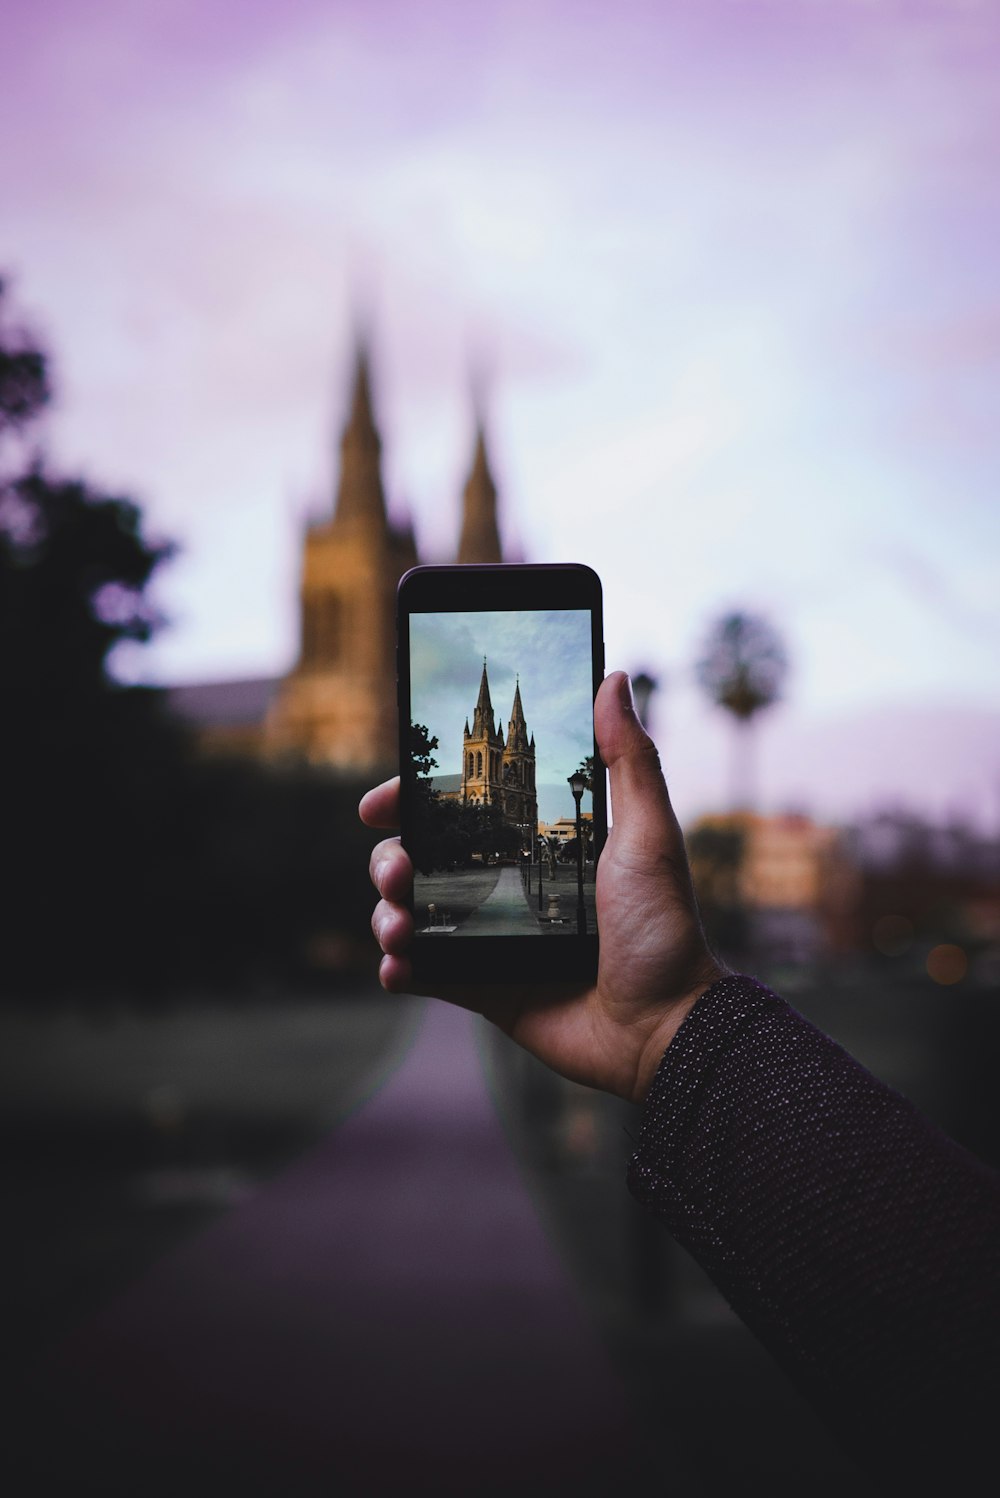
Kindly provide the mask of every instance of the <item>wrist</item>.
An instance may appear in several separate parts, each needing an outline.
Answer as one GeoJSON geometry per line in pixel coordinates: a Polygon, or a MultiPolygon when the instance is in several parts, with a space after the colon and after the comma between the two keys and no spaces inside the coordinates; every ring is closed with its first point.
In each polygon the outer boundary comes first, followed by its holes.
{"type": "Polygon", "coordinates": [[[672,1001],[663,1011],[661,1017],[643,1041],[636,1069],[632,1101],[639,1106],[644,1102],[663,1057],[688,1015],[702,996],[722,978],[730,975],[730,969],[710,958],[695,981],[683,996],[672,1001]]]}

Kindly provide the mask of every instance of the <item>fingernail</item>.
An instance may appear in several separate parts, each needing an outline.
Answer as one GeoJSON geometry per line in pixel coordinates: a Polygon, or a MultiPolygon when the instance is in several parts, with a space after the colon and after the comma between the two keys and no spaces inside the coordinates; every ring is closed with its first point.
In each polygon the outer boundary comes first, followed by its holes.
{"type": "Polygon", "coordinates": [[[636,712],[631,678],[627,673],[623,673],[619,686],[619,696],[622,707],[627,711],[636,712]]]}

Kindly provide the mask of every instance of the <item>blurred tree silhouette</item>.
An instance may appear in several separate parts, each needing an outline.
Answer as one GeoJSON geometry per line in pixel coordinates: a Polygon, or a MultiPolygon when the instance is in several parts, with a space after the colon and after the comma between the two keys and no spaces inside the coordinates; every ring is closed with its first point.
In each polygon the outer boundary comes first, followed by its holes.
{"type": "Polygon", "coordinates": [[[51,389],[46,358],[42,351],[34,347],[27,332],[9,323],[5,303],[6,281],[0,276],[0,440],[30,423],[51,400],[51,389]]]}
{"type": "MultiPolygon", "coordinates": [[[[7,442],[0,450],[0,686],[5,706],[5,730],[0,742],[0,775],[5,801],[5,845],[14,885],[7,897],[3,962],[17,987],[34,989],[99,969],[98,952],[129,945],[119,917],[133,921],[145,891],[143,843],[163,811],[164,763],[179,763],[179,741],[163,719],[156,693],[114,684],[107,670],[108,655],[120,640],[147,640],[158,622],[144,592],[155,569],[172,553],[168,545],[150,545],[142,535],[139,510],[130,501],[99,495],[78,481],[50,477],[37,456],[25,471],[10,471],[7,442]]],[[[0,439],[27,430],[51,397],[47,357],[0,316],[0,439]]]]}
{"type": "Polygon", "coordinates": [[[355,816],[360,785],[308,767],[202,761],[166,711],[163,692],[115,682],[108,661],[120,641],[147,641],[161,622],[149,599],[147,585],[174,548],[146,540],[136,504],[48,474],[40,457],[18,461],[22,438],[51,397],[47,356],[4,319],[0,301],[0,685],[6,714],[0,752],[5,862],[9,875],[0,952],[0,986],[7,994],[118,995],[134,998],[195,986],[259,987],[342,966],[363,934],[367,949],[371,900],[364,871],[372,838],[355,816]]]}
{"type": "Polygon", "coordinates": [[[1000,844],[960,822],[937,826],[913,811],[885,810],[854,826],[849,833],[849,847],[861,877],[856,910],[857,936],[861,946],[895,959],[938,942],[953,942],[972,952],[995,946],[1000,905],[1000,844]]]}
{"type": "Polygon", "coordinates": [[[710,628],[696,670],[698,680],[712,701],[732,715],[735,727],[731,806],[733,810],[751,810],[754,799],[751,729],[756,716],[779,699],[787,670],[787,657],[780,637],[767,620],[758,616],[734,612],[722,617],[710,628]]]}
{"type": "Polygon", "coordinates": [[[50,742],[56,715],[68,733],[91,697],[110,702],[136,695],[112,682],[107,669],[108,654],[121,640],[148,640],[159,622],[144,591],[154,571],[172,552],[170,545],[150,545],[142,536],[139,510],[130,501],[99,496],[79,482],[53,480],[38,467],[5,484],[0,503],[0,542],[3,570],[3,640],[0,646],[0,680],[6,693],[15,693],[18,704],[34,707],[47,731],[45,742],[50,742]]]}

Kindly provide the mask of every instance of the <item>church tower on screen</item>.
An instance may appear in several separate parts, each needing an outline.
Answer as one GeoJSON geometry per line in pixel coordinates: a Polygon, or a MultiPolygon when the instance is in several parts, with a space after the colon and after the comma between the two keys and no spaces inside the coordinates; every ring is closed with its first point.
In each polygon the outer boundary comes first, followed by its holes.
{"type": "Polygon", "coordinates": [[[506,821],[524,829],[527,846],[531,845],[537,823],[537,799],[535,775],[536,754],[534,736],[528,737],[518,680],[505,742],[501,723],[494,724],[485,657],[480,687],[471,727],[467,719],[463,736],[463,765],[460,798],[463,802],[489,804],[499,807],[506,821]]]}
{"type": "MultiPolygon", "coordinates": [[[[350,413],[340,441],[340,471],[335,505],[330,518],[310,527],[305,537],[300,588],[301,644],[296,664],[277,689],[265,726],[265,749],[272,754],[295,753],[345,769],[392,773],[398,759],[395,678],[395,592],[400,575],[419,561],[410,524],[395,527],[388,518],[381,474],[381,442],[374,417],[367,355],[362,348],[357,357],[350,413]]],[[[477,431],[472,469],[465,491],[458,560],[468,563],[502,561],[496,514],[496,495],[481,427],[477,431]]]]}
{"type": "Polygon", "coordinates": [[[537,822],[537,803],[535,779],[535,743],[533,734],[529,740],[522,704],[518,679],[516,687],[503,759],[503,802],[507,820],[529,828],[529,846],[533,838],[537,822]]]}

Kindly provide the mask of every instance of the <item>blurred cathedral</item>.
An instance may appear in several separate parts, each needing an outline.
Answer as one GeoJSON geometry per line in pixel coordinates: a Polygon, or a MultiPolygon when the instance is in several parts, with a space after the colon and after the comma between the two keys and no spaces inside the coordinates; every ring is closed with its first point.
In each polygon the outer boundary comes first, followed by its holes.
{"type": "MultiPolygon", "coordinates": [[[[398,759],[395,684],[395,591],[400,575],[419,562],[411,526],[395,527],[388,518],[381,474],[381,441],[374,418],[368,360],[362,348],[358,354],[349,416],[341,438],[338,487],[332,515],[306,529],[300,583],[300,646],[297,660],[286,676],[219,682],[171,689],[168,704],[195,732],[205,751],[271,757],[299,756],[340,769],[391,773],[398,759]]],[[[503,560],[497,524],[496,495],[481,424],[477,428],[471,471],[464,490],[462,522],[456,560],[462,563],[491,563],[503,560]]]]}

